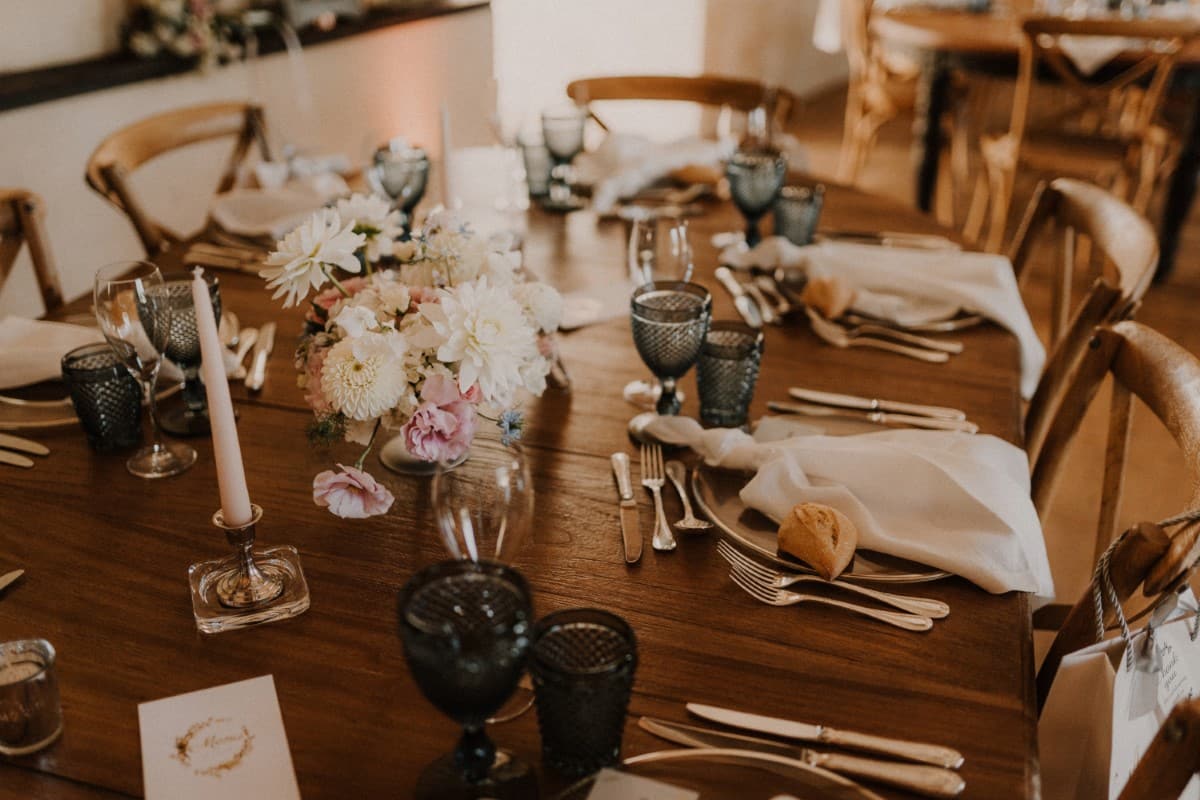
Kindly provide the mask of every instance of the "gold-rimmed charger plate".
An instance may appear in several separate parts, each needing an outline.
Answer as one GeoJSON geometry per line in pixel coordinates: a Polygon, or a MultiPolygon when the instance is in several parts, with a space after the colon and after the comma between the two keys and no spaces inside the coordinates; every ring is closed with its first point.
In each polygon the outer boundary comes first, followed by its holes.
{"type": "MultiPolygon", "coordinates": [[[[701,511],[719,530],[723,535],[741,548],[781,569],[792,572],[816,574],[813,569],[800,560],[780,556],[777,551],[777,524],[761,513],[745,505],[739,495],[740,491],[754,475],[750,473],[717,469],[702,465],[693,470],[691,482],[693,494],[701,511]]],[[[847,570],[839,578],[846,580],[885,583],[919,583],[933,581],[948,577],[950,573],[921,564],[872,551],[859,549],[847,570]]]]}

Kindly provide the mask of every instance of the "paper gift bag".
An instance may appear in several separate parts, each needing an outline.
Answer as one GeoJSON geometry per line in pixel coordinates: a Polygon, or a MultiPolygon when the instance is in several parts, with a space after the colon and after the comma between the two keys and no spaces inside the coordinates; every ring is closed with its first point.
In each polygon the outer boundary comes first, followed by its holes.
{"type": "MultiPolygon", "coordinates": [[[[1156,611],[1147,627],[1131,633],[1130,638],[1117,637],[1080,650],[1064,658],[1039,720],[1039,733],[1043,797],[1047,800],[1115,800],[1168,714],[1178,702],[1200,693],[1200,636],[1192,637],[1197,628],[1197,601],[1190,589],[1156,611]]],[[[1200,781],[1194,778],[1181,797],[1185,800],[1200,800],[1200,781]]]]}

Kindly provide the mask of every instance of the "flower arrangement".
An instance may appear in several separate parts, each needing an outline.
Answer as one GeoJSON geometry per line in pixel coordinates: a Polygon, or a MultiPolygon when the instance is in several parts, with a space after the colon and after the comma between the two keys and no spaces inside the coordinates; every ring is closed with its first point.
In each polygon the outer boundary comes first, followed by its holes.
{"type": "Polygon", "coordinates": [[[228,0],[138,0],[125,26],[124,39],[129,50],[140,58],[153,58],[168,54],[181,58],[196,58],[205,66],[218,62],[224,63],[241,57],[247,31],[237,12],[244,3],[228,0]]]}
{"type": "Polygon", "coordinates": [[[286,307],[301,303],[315,290],[307,315],[307,330],[295,355],[300,385],[315,416],[309,435],[316,442],[351,441],[365,446],[355,466],[321,473],[314,481],[314,501],[339,516],[360,518],[387,512],[394,497],[361,468],[381,430],[399,434],[414,459],[451,462],[467,454],[481,417],[497,421],[506,439],[519,436],[520,415],[512,408],[521,389],[540,396],[545,387],[562,310],[562,298],[548,285],[523,279],[519,254],[502,238],[482,238],[446,212],[433,213],[409,241],[400,241],[399,215],[379,198],[356,195],[318,211],[279,242],[260,274],[286,307]]]}

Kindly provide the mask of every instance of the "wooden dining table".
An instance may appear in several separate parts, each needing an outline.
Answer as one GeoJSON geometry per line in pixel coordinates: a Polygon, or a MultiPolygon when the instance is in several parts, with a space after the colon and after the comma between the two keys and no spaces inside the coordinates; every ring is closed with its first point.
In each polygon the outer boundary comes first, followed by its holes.
{"type": "MultiPolygon", "coordinates": [[[[264,508],[259,543],[298,547],[311,593],[311,609],[292,620],[209,636],[196,631],[189,597],[187,565],[226,554],[227,544],[209,520],[219,501],[210,440],[191,439],[200,456],[192,470],[167,480],[141,480],[125,472],[125,455],[91,452],[77,427],[28,432],[52,450],[30,470],[6,469],[0,483],[0,573],[22,567],[26,577],[0,596],[0,641],[42,636],[56,647],[65,728],[60,741],[38,754],[0,760],[0,798],[139,798],[143,791],[137,704],[262,675],[273,674],[301,793],[307,799],[409,797],[422,767],[454,748],[458,728],[424,698],[407,669],[397,629],[397,592],[418,569],[446,558],[431,514],[429,479],[389,474],[372,456],[367,466],[397,497],[389,514],[365,520],[340,520],[312,503],[313,475],[358,456],[356,445],[310,448],[304,430],[312,417],[296,384],[291,347],[302,325],[303,309],[282,310],[254,275],[220,273],[221,301],[248,326],[277,320],[280,332],[261,394],[232,387],[251,499],[264,508]]],[[[645,555],[637,565],[624,562],[610,454],[637,452],[625,428],[636,409],[622,400],[622,385],[649,373],[636,354],[627,316],[560,335],[561,352],[572,379],[570,391],[551,389],[526,401],[523,441],[533,469],[537,524],[517,564],[532,586],[537,615],[568,607],[601,607],[625,617],[636,631],[639,660],[623,745],[625,757],[671,747],[635,727],[640,714],[688,722],[684,703],[694,701],[956,748],[964,754],[965,798],[1033,797],[1039,784],[1030,599],[1020,592],[994,596],[959,578],[886,588],[942,599],[953,611],[925,634],[903,631],[828,607],[777,608],[758,603],[731,582],[716,549],[718,534],[680,534],[676,552],[656,552],[649,547],[654,510],[648,493],[637,491],[645,555]]],[[[820,342],[799,319],[768,329],[752,419],[793,385],[959,407],[987,433],[1021,444],[1018,347],[1012,335],[989,323],[960,333],[966,350],[946,364],[929,364],[870,349],[840,350],[820,342]]],[[[625,224],[584,211],[555,216],[530,210],[523,252],[527,266],[564,292],[625,281],[625,224]]],[[[953,234],[900,204],[846,188],[829,187],[822,225],[826,228],[953,234]]],[[[709,236],[743,224],[731,206],[712,200],[691,224],[698,281],[712,290],[715,319],[736,319],[733,304],[712,276],[718,260],[709,236]]],[[[488,728],[497,744],[538,765],[540,748],[535,714],[488,728]]],[[[736,787],[705,796],[755,798],[795,790],[785,777],[743,768],[723,767],[736,772],[736,787]]],[[[696,766],[656,774],[672,783],[707,774],[696,766]]],[[[687,376],[683,414],[697,414],[695,382],[687,376]]],[[[182,266],[178,249],[161,256],[163,268],[182,266]]],[[[564,782],[545,773],[543,798],[564,782]]],[[[672,520],[682,511],[673,495],[665,501],[672,520]]],[[[914,797],[873,785],[884,798],[914,797]]]]}
{"type": "MultiPolygon", "coordinates": [[[[948,108],[952,72],[957,64],[1015,75],[1017,56],[1023,40],[1021,17],[1033,10],[1032,0],[1014,0],[994,4],[996,10],[984,13],[902,6],[873,16],[870,29],[884,46],[906,48],[925,53],[914,124],[916,149],[915,201],[918,208],[929,212],[933,205],[943,141],[940,121],[948,108]]],[[[1176,165],[1167,183],[1159,229],[1160,260],[1156,280],[1166,279],[1176,260],[1181,230],[1193,203],[1200,174],[1200,39],[1189,44],[1178,57],[1171,92],[1186,98],[1188,112],[1181,134],[1181,147],[1176,165]]]]}

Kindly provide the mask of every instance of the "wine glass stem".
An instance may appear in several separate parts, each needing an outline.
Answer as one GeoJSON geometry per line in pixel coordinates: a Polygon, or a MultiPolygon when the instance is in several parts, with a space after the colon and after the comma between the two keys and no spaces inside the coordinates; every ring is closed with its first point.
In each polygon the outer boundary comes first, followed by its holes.
{"type": "Polygon", "coordinates": [[[761,236],[758,227],[758,217],[753,217],[747,216],[747,225],[745,237],[748,247],[755,247],[761,240],[761,236]]]}
{"type": "Polygon", "coordinates": [[[454,755],[455,763],[466,781],[470,783],[479,783],[486,779],[495,759],[495,747],[482,726],[468,725],[464,729],[454,755]]]}
{"type": "Polygon", "coordinates": [[[148,380],[143,381],[143,389],[152,427],[152,437],[151,448],[156,452],[164,449],[162,442],[162,434],[157,411],[157,401],[155,387],[160,366],[155,366],[148,380]]]}
{"type": "Polygon", "coordinates": [[[661,378],[662,390],[656,406],[656,410],[659,415],[677,415],[680,409],[681,405],[676,393],[676,379],[672,378],[661,378]]]}

